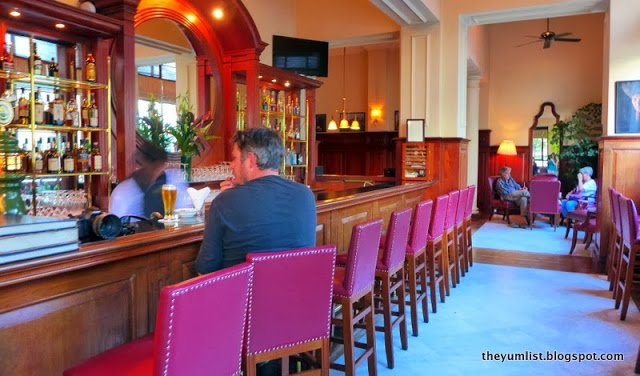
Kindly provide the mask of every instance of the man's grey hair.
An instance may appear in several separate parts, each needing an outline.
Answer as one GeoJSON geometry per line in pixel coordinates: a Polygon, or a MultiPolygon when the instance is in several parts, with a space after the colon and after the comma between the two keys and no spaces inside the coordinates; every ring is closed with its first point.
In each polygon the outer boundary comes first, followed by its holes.
{"type": "Polygon", "coordinates": [[[500,174],[502,174],[506,172],[510,172],[511,170],[511,168],[507,166],[504,166],[500,168],[500,174]]]}
{"type": "Polygon", "coordinates": [[[251,128],[247,130],[240,130],[235,133],[231,141],[237,145],[241,153],[242,160],[245,160],[248,152],[254,153],[256,157],[257,165],[260,170],[271,169],[279,170],[284,156],[284,148],[280,134],[274,130],[263,127],[251,128]]]}

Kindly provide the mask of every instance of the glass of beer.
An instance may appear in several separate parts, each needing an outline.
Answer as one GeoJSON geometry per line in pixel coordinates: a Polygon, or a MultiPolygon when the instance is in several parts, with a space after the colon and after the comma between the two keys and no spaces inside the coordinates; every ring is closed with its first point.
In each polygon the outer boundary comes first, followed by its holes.
{"type": "Polygon", "coordinates": [[[161,192],[164,210],[164,216],[165,220],[173,220],[177,218],[174,213],[174,209],[176,201],[177,191],[177,186],[170,184],[163,184],[161,190],[161,192]]]}

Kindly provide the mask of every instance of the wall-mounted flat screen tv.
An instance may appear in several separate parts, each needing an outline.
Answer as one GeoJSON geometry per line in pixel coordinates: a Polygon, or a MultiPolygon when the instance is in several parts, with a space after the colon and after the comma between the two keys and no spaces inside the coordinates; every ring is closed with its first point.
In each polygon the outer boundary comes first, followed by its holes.
{"type": "Polygon", "coordinates": [[[272,45],[273,53],[273,60],[272,65],[275,67],[296,72],[296,73],[311,76],[327,77],[328,73],[328,42],[273,35],[273,41],[272,45]]]}

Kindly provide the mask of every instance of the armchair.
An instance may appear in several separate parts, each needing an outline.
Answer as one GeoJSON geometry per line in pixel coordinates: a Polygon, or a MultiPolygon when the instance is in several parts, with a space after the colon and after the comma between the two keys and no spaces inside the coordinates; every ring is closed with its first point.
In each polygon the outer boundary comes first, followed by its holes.
{"type": "Polygon", "coordinates": [[[488,187],[490,207],[490,220],[496,212],[503,215],[503,220],[507,219],[506,220],[509,225],[511,225],[510,214],[515,213],[520,213],[520,209],[514,202],[507,200],[503,200],[497,193],[495,189],[495,183],[499,176],[490,176],[487,181],[488,183],[488,187]]]}

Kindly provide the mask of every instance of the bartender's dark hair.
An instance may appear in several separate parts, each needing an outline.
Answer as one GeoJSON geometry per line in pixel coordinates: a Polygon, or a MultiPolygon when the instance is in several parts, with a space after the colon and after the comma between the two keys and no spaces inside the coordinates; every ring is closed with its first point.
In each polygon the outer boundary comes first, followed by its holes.
{"type": "Polygon", "coordinates": [[[136,151],[136,160],[139,164],[148,163],[162,162],[166,162],[168,158],[167,152],[161,148],[147,141],[143,141],[138,147],[136,151]]]}
{"type": "Polygon", "coordinates": [[[284,149],[281,138],[279,133],[272,129],[261,127],[258,128],[252,128],[244,131],[240,130],[235,133],[231,141],[237,145],[241,152],[242,160],[245,160],[249,151],[256,155],[257,165],[260,170],[271,169],[278,170],[284,157],[284,149]]]}

